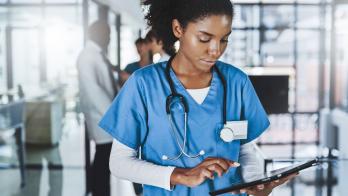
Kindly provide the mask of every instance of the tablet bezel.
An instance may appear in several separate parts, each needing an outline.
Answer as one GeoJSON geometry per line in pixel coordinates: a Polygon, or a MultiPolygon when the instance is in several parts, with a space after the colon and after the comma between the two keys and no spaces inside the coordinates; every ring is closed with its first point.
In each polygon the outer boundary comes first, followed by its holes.
{"type": "MultiPolygon", "coordinates": [[[[222,194],[227,193],[245,188],[250,187],[257,185],[266,183],[285,177],[302,170],[316,165],[319,163],[319,159],[318,158],[316,159],[310,160],[304,163],[295,165],[299,165],[283,172],[282,173],[273,175],[269,177],[259,179],[249,182],[237,184],[233,185],[229,187],[213,191],[210,192],[210,195],[218,195],[222,194]]],[[[293,166],[289,166],[287,167],[291,167],[293,166]]]]}

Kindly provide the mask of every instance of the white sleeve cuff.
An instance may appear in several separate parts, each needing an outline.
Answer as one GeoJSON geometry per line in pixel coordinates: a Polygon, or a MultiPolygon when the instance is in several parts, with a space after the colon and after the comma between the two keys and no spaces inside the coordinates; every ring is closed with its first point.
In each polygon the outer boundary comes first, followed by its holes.
{"type": "Polygon", "coordinates": [[[241,165],[242,176],[244,180],[251,180],[260,176],[264,173],[264,161],[263,157],[259,151],[258,148],[254,142],[249,142],[249,143],[242,145],[240,151],[239,158],[239,162],[241,165]]]}
{"type": "Polygon", "coordinates": [[[165,188],[164,189],[172,191],[174,187],[170,185],[172,184],[171,183],[170,181],[171,175],[173,172],[175,168],[176,167],[169,166],[167,167],[165,167],[161,172],[163,175],[164,184],[162,185],[165,185],[161,188],[165,188]]]}

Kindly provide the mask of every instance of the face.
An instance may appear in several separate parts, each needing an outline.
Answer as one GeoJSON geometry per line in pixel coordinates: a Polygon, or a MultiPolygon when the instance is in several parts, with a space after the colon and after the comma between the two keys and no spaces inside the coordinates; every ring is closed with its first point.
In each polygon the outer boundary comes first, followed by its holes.
{"type": "Polygon", "coordinates": [[[178,54],[181,53],[188,62],[192,68],[201,71],[209,71],[225,50],[227,46],[228,38],[231,32],[232,18],[226,15],[211,15],[193,22],[189,22],[187,26],[183,29],[178,21],[176,20],[173,21],[173,29],[175,36],[179,39],[180,45],[179,49],[178,54]]]}
{"type": "Polygon", "coordinates": [[[146,43],[140,43],[136,44],[137,51],[140,56],[147,55],[149,51],[149,48],[146,43]]]}
{"type": "Polygon", "coordinates": [[[101,47],[106,49],[108,46],[110,42],[110,30],[111,29],[107,28],[102,32],[100,43],[101,41],[100,45],[101,43],[101,47]]]}
{"type": "Polygon", "coordinates": [[[162,51],[162,47],[163,47],[162,41],[158,41],[157,39],[153,38],[152,38],[150,43],[151,49],[153,53],[153,54],[160,53],[162,51]]]}

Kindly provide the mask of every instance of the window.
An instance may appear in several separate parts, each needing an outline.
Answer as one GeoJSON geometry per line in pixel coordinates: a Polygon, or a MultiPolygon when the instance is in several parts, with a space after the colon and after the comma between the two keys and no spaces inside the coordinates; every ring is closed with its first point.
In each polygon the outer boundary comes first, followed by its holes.
{"type": "Polygon", "coordinates": [[[24,89],[25,90],[33,88],[39,86],[40,82],[40,48],[39,37],[41,37],[37,28],[11,28],[12,39],[11,44],[12,42],[12,54],[13,72],[14,88],[18,85],[23,85],[24,89]]]}
{"type": "Polygon", "coordinates": [[[348,31],[346,30],[348,18],[347,14],[348,12],[348,5],[340,5],[337,10],[336,15],[336,43],[335,54],[336,62],[335,79],[334,77],[335,83],[335,106],[344,109],[348,110],[348,59],[347,55],[348,49],[347,50],[348,38],[348,31]]]}
{"type": "Polygon", "coordinates": [[[262,33],[261,38],[263,42],[261,46],[261,59],[262,65],[267,66],[294,66],[294,58],[293,54],[294,50],[294,31],[291,29],[278,29],[276,30],[267,30],[262,33]]]}
{"type": "Polygon", "coordinates": [[[108,19],[111,31],[110,36],[110,42],[108,51],[109,55],[109,59],[110,61],[113,65],[117,65],[118,61],[117,53],[118,41],[120,40],[117,40],[116,23],[116,16],[114,12],[109,11],[109,16],[108,14],[109,19],[108,19]]]}
{"type": "Polygon", "coordinates": [[[42,0],[11,0],[11,3],[16,4],[20,3],[27,4],[38,3],[42,3],[42,0]]]}
{"type": "Polygon", "coordinates": [[[0,91],[3,91],[7,89],[7,80],[6,57],[6,50],[5,45],[6,47],[6,30],[4,26],[0,26],[0,91]]]}
{"type": "MultiPolygon", "coordinates": [[[[268,0],[254,1],[245,0],[235,2],[235,15],[233,25],[233,32],[230,37],[230,41],[222,59],[232,64],[243,68],[249,73],[267,74],[274,75],[281,73],[289,76],[289,113],[269,115],[271,126],[261,137],[259,141],[263,150],[272,157],[280,156],[289,158],[299,156],[297,145],[316,146],[318,142],[318,121],[319,101],[319,92],[323,90],[319,85],[320,69],[328,62],[325,56],[328,40],[322,38],[325,32],[325,28],[329,27],[329,7],[324,4],[319,4],[319,0],[303,0],[299,1],[289,0],[268,0]]],[[[337,54],[340,59],[337,70],[341,70],[336,76],[341,84],[336,92],[343,92],[338,95],[340,104],[347,104],[347,77],[348,66],[343,54],[348,43],[343,37],[348,37],[345,33],[341,36],[337,54]]],[[[346,22],[342,25],[342,30],[347,26],[346,22]]],[[[343,18],[348,14],[342,14],[343,18]]],[[[342,19],[342,23],[348,19],[342,19]]]]}

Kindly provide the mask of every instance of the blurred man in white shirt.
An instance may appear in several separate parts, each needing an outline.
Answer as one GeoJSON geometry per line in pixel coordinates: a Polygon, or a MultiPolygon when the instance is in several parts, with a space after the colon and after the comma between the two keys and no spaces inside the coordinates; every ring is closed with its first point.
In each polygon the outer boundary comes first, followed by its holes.
{"type": "Polygon", "coordinates": [[[92,170],[92,192],[93,196],[110,196],[110,172],[108,167],[112,141],[112,137],[109,135],[98,126],[99,121],[109,106],[116,95],[118,90],[117,83],[113,75],[110,62],[106,59],[106,53],[110,40],[110,26],[106,23],[101,21],[97,21],[89,26],[88,33],[88,40],[84,48],[81,52],[78,58],[77,65],[79,76],[79,84],[81,107],[83,113],[85,117],[89,138],[96,143],[96,152],[93,163],[92,170]]]}

